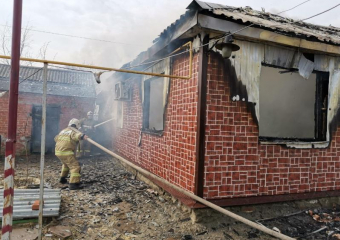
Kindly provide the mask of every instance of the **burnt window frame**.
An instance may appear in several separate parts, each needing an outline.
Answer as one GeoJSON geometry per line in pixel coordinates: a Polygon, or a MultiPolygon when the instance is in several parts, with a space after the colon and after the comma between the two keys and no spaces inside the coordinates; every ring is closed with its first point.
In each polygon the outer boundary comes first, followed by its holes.
{"type": "MultiPolygon", "coordinates": [[[[164,81],[165,81],[165,77],[153,77],[143,81],[144,94],[143,109],[143,113],[142,132],[145,133],[153,135],[162,136],[163,136],[164,131],[165,127],[165,114],[167,106],[168,100],[168,96],[166,96],[165,104],[164,104],[162,116],[163,117],[162,122],[163,125],[162,130],[159,130],[149,129],[150,108],[150,90],[151,90],[150,85],[151,81],[162,79],[164,81]],[[145,96],[149,96],[149,97],[146,98],[145,96]]],[[[163,85],[163,92],[162,99],[164,99],[164,91],[165,85],[163,85]]],[[[170,81],[168,87],[170,88],[170,81]]]]}
{"type": "MultiPolygon", "coordinates": [[[[281,144],[279,143],[296,142],[304,142],[308,143],[317,142],[327,142],[327,121],[329,86],[329,76],[330,76],[329,72],[318,71],[314,70],[312,73],[316,74],[316,89],[315,93],[314,114],[315,125],[314,134],[314,138],[296,138],[274,137],[270,137],[260,136],[259,132],[259,141],[262,142],[276,143],[281,144]],[[324,99],[326,106],[323,106],[324,99]]],[[[298,72],[298,69],[294,68],[289,69],[274,65],[263,63],[261,65],[266,67],[270,67],[278,69],[282,69],[283,71],[287,71],[287,73],[282,73],[285,74],[292,72],[298,72]]]]}

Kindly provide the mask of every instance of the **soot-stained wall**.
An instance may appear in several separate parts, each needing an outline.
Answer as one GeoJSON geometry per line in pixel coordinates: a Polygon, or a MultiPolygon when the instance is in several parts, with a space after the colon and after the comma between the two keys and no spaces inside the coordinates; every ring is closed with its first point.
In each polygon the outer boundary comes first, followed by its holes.
{"type": "Polygon", "coordinates": [[[217,54],[209,54],[208,69],[206,132],[206,146],[204,192],[204,197],[210,199],[231,198],[253,196],[270,195],[339,190],[340,186],[340,130],[336,129],[331,135],[330,147],[321,149],[295,149],[280,145],[265,145],[259,143],[259,131],[256,119],[252,114],[253,104],[242,101],[232,101],[233,96],[231,88],[235,75],[230,68],[225,67],[226,62],[217,54]]]}

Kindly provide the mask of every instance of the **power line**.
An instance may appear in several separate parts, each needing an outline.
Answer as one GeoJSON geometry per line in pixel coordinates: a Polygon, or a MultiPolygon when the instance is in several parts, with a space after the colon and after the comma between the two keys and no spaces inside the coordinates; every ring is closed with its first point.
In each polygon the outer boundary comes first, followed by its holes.
{"type": "MultiPolygon", "coordinates": [[[[107,40],[94,38],[87,37],[74,35],[53,32],[41,30],[29,28],[22,28],[22,30],[26,30],[35,32],[44,33],[61,36],[76,38],[80,39],[84,39],[88,40],[104,42],[109,43],[118,44],[134,46],[144,46],[140,44],[132,44],[123,42],[119,42],[107,40]]],[[[0,26],[7,27],[11,27],[10,25],[0,24],[0,26]]]]}
{"type": "MultiPolygon", "coordinates": [[[[32,74],[27,77],[18,83],[20,84],[25,81],[29,78],[31,77],[43,69],[44,68],[40,68],[32,74]]],[[[0,97],[1,97],[7,92],[9,92],[9,90],[7,90],[5,91],[0,93],[0,97]]]]}
{"type": "Polygon", "coordinates": [[[300,21],[304,21],[315,17],[323,14],[339,6],[340,6],[340,4],[337,4],[337,5],[322,12],[314,15],[310,17],[300,20],[300,21]]]}
{"type": "Polygon", "coordinates": [[[306,1],[305,1],[289,9],[282,11],[276,14],[278,14],[278,15],[283,13],[286,12],[290,11],[308,2],[312,0],[308,0],[306,1]]]}
{"type": "Polygon", "coordinates": [[[18,83],[20,84],[25,81],[29,78],[31,77],[43,69],[44,68],[40,68],[32,74],[27,77],[18,83]]]}

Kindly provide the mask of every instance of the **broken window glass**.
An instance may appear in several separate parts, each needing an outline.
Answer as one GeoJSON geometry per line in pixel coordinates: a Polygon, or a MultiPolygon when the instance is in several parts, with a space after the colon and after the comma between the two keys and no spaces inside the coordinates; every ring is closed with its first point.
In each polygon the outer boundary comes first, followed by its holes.
{"type": "Polygon", "coordinates": [[[155,77],[157,78],[152,78],[144,81],[144,97],[143,116],[144,120],[143,125],[144,130],[147,130],[151,132],[158,132],[164,130],[164,97],[165,92],[164,89],[165,79],[161,77],[155,77]]]}
{"type": "Polygon", "coordinates": [[[328,73],[314,72],[310,75],[308,79],[304,79],[297,71],[277,68],[266,66],[262,66],[261,70],[260,85],[260,99],[259,103],[260,115],[259,128],[261,140],[299,140],[306,141],[325,140],[327,128],[325,124],[326,122],[327,99],[328,91],[328,73]]]}

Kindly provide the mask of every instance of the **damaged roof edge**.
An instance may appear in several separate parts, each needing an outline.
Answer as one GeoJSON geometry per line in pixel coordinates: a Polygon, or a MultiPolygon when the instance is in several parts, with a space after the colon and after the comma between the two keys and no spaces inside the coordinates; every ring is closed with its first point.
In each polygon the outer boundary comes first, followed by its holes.
{"type": "MultiPolygon", "coordinates": [[[[196,35],[195,33],[190,33],[190,30],[197,26],[198,26],[198,11],[188,11],[180,17],[182,18],[171,25],[160,34],[160,36],[154,44],[145,51],[141,52],[135,59],[130,62],[123,65],[122,68],[125,68],[138,65],[148,61],[152,61],[157,59],[161,56],[165,56],[171,52],[176,48],[177,48],[180,43],[174,44],[175,40],[183,39],[192,37],[196,35]],[[172,43],[174,47],[169,47],[172,43]]],[[[147,65],[136,67],[132,69],[139,70],[144,69],[147,65]]],[[[125,75],[122,73],[117,72],[113,74],[116,77],[125,75]]],[[[129,76],[132,74],[124,74],[129,76]]]]}
{"type": "Polygon", "coordinates": [[[194,0],[186,9],[199,11],[199,13],[204,13],[208,15],[221,18],[224,20],[228,19],[228,20],[240,22],[243,24],[254,24],[254,27],[265,29],[269,29],[271,31],[275,31],[284,34],[288,33],[294,37],[305,38],[310,41],[317,41],[330,44],[340,45],[340,29],[332,26],[324,26],[312,24],[301,21],[297,21],[293,19],[280,16],[272,13],[254,10],[249,7],[234,7],[218,4],[194,0]]]}
{"type": "MultiPolygon", "coordinates": [[[[249,39],[258,40],[287,46],[292,47],[302,48],[320,52],[333,54],[340,55],[340,47],[326,43],[308,41],[301,38],[283,35],[282,34],[271,31],[253,27],[250,27],[235,34],[235,38],[244,39],[242,38],[249,39]]],[[[198,14],[198,23],[201,28],[222,32],[230,31],[235,32],[245,27],[245,25],[238,23],[217,18],[203,14],[198,14]]]]}
{"type": "MultiPolygon", "coordinates": [[[[273,42],[287,46],[304,48],[332,54],[340,55],[340,30],[335,27],[330,27],[315,25],[303,22],[294,22],[294,20],[266,12],[257,11],[250,8],[233,7],[224,5],[194,0],[188,5],[186,13],[181,15],[180,18],[163,30],[155,40],[153,45],[145,51],[140,53],[135,59],[128,63],[123,65],[123,68],[139,65],[145,62],[155,60],[162,56],[166,56],[171,50],[168,46],[176,40],[186,37],[193,37],[202,29],[233,32],[251,24],[255,26],[244,30],[234,35],[253,38],[259,40],[273,42]],[[211,25],[213,21],[221,23],[211,25]]],[[[121,76],[121,73],[115,72],[114,77],[121,76]]],[[[145,68],[145,66],[133,68],[139,70],[145,68]]]]}

